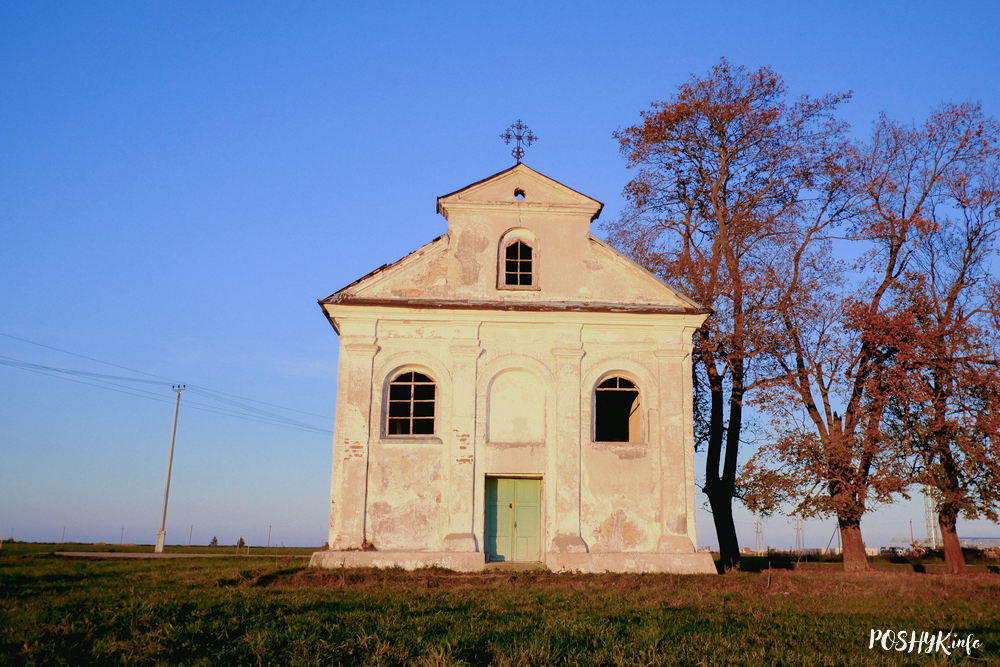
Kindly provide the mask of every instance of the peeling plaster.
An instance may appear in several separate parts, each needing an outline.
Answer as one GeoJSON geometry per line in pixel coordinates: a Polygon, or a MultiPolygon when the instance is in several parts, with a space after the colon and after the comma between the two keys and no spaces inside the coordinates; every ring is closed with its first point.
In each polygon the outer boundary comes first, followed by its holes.
{"type": "Polygon", "coordinates": [[[642,532],[635,523],[629,521],[626,512],[621,509],[617,509],[594,531],[595,542],[594,551],[616,552],[627,551],[634,548],[643,540],[644,536],[642,532]]]}
{"type": "Polygon", "coordinates": [[[613,453],[618,459],[623,460],[641,459],[649,456],[649,447],[644,444],[613,444],[602,442],[593,442],[590,447],[595,450],[613,453]]]}
{"type": "Polygon", "coordinates": [[[488,442],[485,444],[489,447],[494,448],[499,450],[510,449],[545,447],[545,442],[488,442]]]}
{"type": "Polygon", "coordinates": [[[369,512],[371,531],[371,541],[379,550],[418,548],[428,543],[436,543],[437,535],[434,524],[438,509],[437,504],[429,498],[419,497],[410,502],[393,506],[383,500],[371,504],[369,512]]]}
{"type": "Polygon", "coordinates": [[[464,285],[475,285],[478,281],[481,266],[479,256],[491,244],[485,237],[477,236],[468,231],[460,235],[454,255],[460,266],[460,282],[464,285]]]}

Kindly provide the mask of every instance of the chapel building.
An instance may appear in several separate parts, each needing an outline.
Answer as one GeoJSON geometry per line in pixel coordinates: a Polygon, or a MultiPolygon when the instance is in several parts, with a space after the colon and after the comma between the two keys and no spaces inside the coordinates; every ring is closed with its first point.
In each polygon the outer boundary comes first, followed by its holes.
{"type": "Polygon", "coordinates": [[[393,264],[383,266],[319,302],[340,340],[328,549],[314,554],[311,565],[324,567],[360,565],[418,567],[435,565],[458,570],[479,570],[491,562],[538,562],[553,570],[715,573],[710,554],[695,552],[695,497],[691,358],[692,336],[710,312],[589,234],[603,204],[520,164],[437,199],[437,210],[448,220],[447,232],[393,264]]]}

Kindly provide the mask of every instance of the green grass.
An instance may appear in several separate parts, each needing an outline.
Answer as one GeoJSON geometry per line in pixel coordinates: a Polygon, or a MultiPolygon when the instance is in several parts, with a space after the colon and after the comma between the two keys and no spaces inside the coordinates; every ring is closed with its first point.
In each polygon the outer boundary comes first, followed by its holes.
{"type": "Polygon", "coordinates": [[[0,549],[0,662],[7,664],[501,664],[900,664],[956,664],[1000,660],[1000,575],[952,577],[907,572],[849,576],[839,572],[778,571],[717,576],[551,574],[543,571],[496,571],[465,575],[441,570],[309,570],[297,556],[156,560],[88,560],[7,548],[0,549]],[[955,630],[984,642],[973,662],[956,655],[915,656],[867,649],[872,627],[913,630],[955,630]]]}

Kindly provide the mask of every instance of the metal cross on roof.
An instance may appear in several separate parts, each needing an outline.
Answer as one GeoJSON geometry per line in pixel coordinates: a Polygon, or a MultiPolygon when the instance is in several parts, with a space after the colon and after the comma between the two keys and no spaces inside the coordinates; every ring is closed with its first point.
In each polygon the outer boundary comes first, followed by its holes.
{"type": "Polygon", "coordinates": [[[510,145],[511,141],[516,141],[516,145],[512,152],[517,164],[520,164],[525,152],[522,143],[526,147],[531,145],[538,139],[525,124],[519,118],[515,123],[509,126],[500,136],[506,145],[510,145]]]}

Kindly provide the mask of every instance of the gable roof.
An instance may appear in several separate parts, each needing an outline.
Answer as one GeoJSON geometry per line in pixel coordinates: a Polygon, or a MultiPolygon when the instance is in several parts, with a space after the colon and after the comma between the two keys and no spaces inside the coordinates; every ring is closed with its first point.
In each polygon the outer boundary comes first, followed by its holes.
{"type": "MultiPolygon", "coordinates": [[[[392,263],[384,264],[319,301],[319,305],[330,304],[379,305],[396,307],[467,310],[472,309],[496,310],[661,313],[707,314],[711,311],[659,278],[606,243],[592,235],[588,235],[591,247],[607,258],[624,273],[640,278],[660,294],[660,298],[641,301],[619,301],[603,298],[580,298],[524,301],[511,299],[485,299],[456,294],[421,294],[420,286],[408,277],[409,270],[436,261],[447,261],[449,239],[447,235],[442,235],[392,263]]],[[[504,294],[518,296],[517,292],[504,294]]]]}
{"type": "Polygon", "coordinates": [[[336,301],[335,297],[350,290],[355,287],[369,282],[377,276],[385,271],[389,270],[403,263],[410,258],[420,256],[424,254],[447,235],[442,234],[435,238],[431,241],[393,262],[384,264],[346,285],[329,296],[323,299],[320,299],[320,303],[329,302],[331,303],[336,301]]]}
{"type": "Polygon", "coordinates": [[[495,204],[509,206],[511,194],[516,190],[527,191],[526,199],[520,203],[529,209],[535,205],[543,205],[547,208],[565,208],[571,210],[584,210],[590,213],[590,221],[597,219],[603,209],[603,203],[584,194],[529,167],[521,162],[513,166],[452,192],[437,198],[436,212],[448,218],[448,210],[452,205],[475,204],[479,207],[495,204]]]}
{"type": "Polygon", "coordinates": [[[686,294],[668,283],[644,267],[622,253],[606,242],[590,234],[588,239],[596,246],[614,256],[622,262],[627,263],[630,267],[643,273],[650,279],[670,290],[675,297],[686,303],[688,307],[704,313],[710,313],[712,311],[698,303],[686,294]]]}
{"type": "Polygon", "coordinates": [[[598,216],[604,205],[520,163],[437,199],[438,211],[449,220],[449,231],[394,262],[381,266],[319,301],[329,317],[335,304],[393,307],[466,310],[706,314],[711,312],[590,233],[588,223],[598,216]],[[537,234],[539,264],[532,290],[507,290],[497,283],[500,272],[497,245],[511,223],[537,234]]]}

